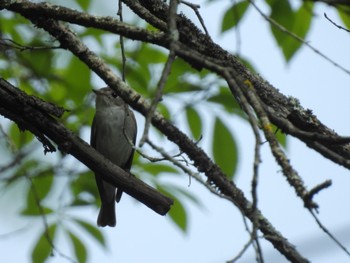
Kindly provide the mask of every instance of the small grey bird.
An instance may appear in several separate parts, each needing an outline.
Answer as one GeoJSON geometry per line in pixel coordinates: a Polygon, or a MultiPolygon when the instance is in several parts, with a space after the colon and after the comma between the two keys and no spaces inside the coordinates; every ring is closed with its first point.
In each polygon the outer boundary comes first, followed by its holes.
{"type": "MultiPolygon", "coordinates": [[[[136,121],[133,113],[125,102],[108,86],[99,90],[92,90],[96,95],[96,112],[93,120],[90,141],[91,146],[115,164],[128,172],[131,166],[134,152],[131,142],[135,144],[137,129],[136,121]]],[[[108,225],[112,227],[116,225],[115,202],[119,202],[122,194],[122,190],[115,187],[109,183],[103,180],[99,174],[95,174],[95,177],[101,201],[101,206],[97,221],[97,225],[103,227],[108,225]]]]}

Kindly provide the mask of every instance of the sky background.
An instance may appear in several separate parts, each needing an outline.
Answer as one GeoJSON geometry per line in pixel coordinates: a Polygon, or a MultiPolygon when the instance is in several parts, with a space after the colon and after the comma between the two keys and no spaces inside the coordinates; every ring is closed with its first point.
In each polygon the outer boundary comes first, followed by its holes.
{"type": "MultiPolygon", "coordinates": [[[[160,216],[125,194],[117,207],[118,227],[102,229],[107,236],[109,247],[108,252],[86,236],[82,239],[89,244],[89,262],[155,262],[182,263],[199,262],[207,263],[222,262],[233,258],[250,238],[245,231],[241,214],[231,203],[214,196],[205,188],[193,180],[188,190],[200,198],[204,206],[200,207],[190,203],[185,203],[189,218],[189,225],[187,234],[179,231],[169,218],[160,216]]],[[[326,125],[342,135],[350,135],[350,128],[348,123],[350,91],[349,80],[350,76],[335,67],[304,46],[287,66],[270,32],[269,24],[251,7],[240,26],[241,54],[250,60],[262,76],[284,94],[298,98],[304,107],[312,109],[315,115],[326,125]]],[[[287,183],[271,155],[267,143],[262,148],[259,185],[259,207],[264,215],[290,242],[294,244],[302,255],[314,262],[346,262],[350,259],[319,228],[309,213],[304,209],[301,201],[297,199],[294,191],[287,183]]],[[[287,153],[294,168],[299,172],[309,189],[327,179],[331,179],[334,185],[316,196],[315,200],[320,206],[319,217],[328,228],[345,246],[350,247],[350,214],[348,205],[350,180],[349,171],[333,163],[295,139],[288,137],[288,146],[287,153]]],[[[28,221],[14,217],[21,206],[7,206],[11,198],[3,194],[0,200],[0,206],[9,209],[0,215],[0,244],[1,262],[29,262],[28,258],[36,237],[38,229],[27,225],[28,221]]],[[[325,11],[335,22],[339,21],[337,15],[328,6],[319,4],[315,10],[316,16],[307,39],[312,45],[344,67],[350,69],[349,51],[350,41],[350,34],[337,29],[322,16],[325,11]]],[[[253,134],[248,124],[231,116],[224,122],[231,127],[238,142],[240,159],[235,183],[250,197],[254,140],[253,134]]],[[[219,34],[221,17],[232,1],[218,1],[214,4],[207,5],[202,1],[197,1],[201,6],[200,12],[214,41],[229,51],[236,51],[236,33],[232,30],[223,35],[219,34]]],[[[261,240],[265,262],[287,262],[269,243],[261,240]]],[[[117,11],[117,5],[111,6],[111,1],[103,0],[93,9],[95,14],[113,16],[117,11]]],[[[95,223],[97,213],[95,209],[83,209],[74,213],[95,223]]],[[[165,179],[184,188],[188,188],[188,176],[178,176],[165,179]]],[[[250,249],[239,262],[254,262],[254,253],[250,249]]],[[[63,252],[69,251],[71,245],[60,242],[57,247],[63,252]]],[[[184,6],[183,12],[194,21],[197,21],[192,11],[184,6]]],[[[66,262],[61,256],[55,256],[49,262],[66,262]]],[[[138,115],[139,127],[143,127],[143,119],[138,115]]],[[[88,141],[88,131],[84,139],[88,141]]],[[[266,8],[261,4],[262,9],[267,12],[266,8]]]]}

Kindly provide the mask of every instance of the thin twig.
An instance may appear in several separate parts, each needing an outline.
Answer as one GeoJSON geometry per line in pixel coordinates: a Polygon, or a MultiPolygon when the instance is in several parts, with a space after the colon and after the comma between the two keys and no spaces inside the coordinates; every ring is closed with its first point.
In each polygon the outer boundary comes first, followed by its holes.
{"type": "Polygon", "coordinates": [[[169,161],[179,168],[184,172],[201,184],[206,187],[209,191],[218,196],[227,200],[231,201],[233,200],[229,197],[220,193],[215,186],[214,186],[207,181],[203,180],[203,178],[201,178],[200,174],[193,171],[188,168],[179,161],[174,158],[165,151],[165,150],[158,146],[148,139],[146,142],[148,144],[155,150],[161,154],[164,158],[164,159],[169,161]]]}
{"type": "Polygon", "coordinates": [[[324,13],[325,18],[335,26],[338,28],[350,33],[350,30],[347,29],[337,24],[332,20],[328,17],[326,13],[324,13]]]}
{"type": "Polygon", "coordinates": [[[162,100],[163,91],[173,63],[176,57],[174,49],[174,41],[178,41],[179,35],[176,24],[176,15],[178,3],[177,0],[171,0],[169,10],[168,31],[169,41],[170,41],[168,58],[163,69],[162,74],[157,86],[156,92],[145,121],[144,131],[139,143],[139,146],[142,147],[144,143],[148,140],[148,136],[151,120],[156,110],[158,103],[162,100]]]}
{"type": "Polygon", "coordinates": [[[251,236],[250,238],[243,247],[233,259],[226,261],[228,263],[234,263],[238,261],[252,244],[253,242],[253,240],[251,236]]]}
{"type": "MultiPolygon", "coordinates": [[[[260,149],[262,142],[258,127],[259,127],[258,123],[256,119],[253,111],[246,97],[234,80],[229,78],[227,81],[231,89],[238,99],[243,110],[247,113],[248,117],[250,123],[254,133],[256,142],[255,145],[255,150],[253,168],[252,191],[252,207],[253,211],[257,211],[257,205],[258,199],[257,195],[258,175],[258,170],[261,160],[260,153],[260,149]]],[[[249,230],[251,237],[252,243],[256,252],[257,262],[263,262],[262,250],[257,236],[257,232],[259,228],[258,218],[254,216],[254,220],[252,220],[253,228],[251,232],[249,230]]]]}
{"type": "Polygon", "coordinates": [[[317,216],[313,210],[309,209],[309,211],[314,218],[317,223],[319,226],[336,244],[350,257],[350,253],[348,249],[338,240],[337,239],[322,223],[317,216]]]}
{"type": "Polygon", "coordinates": [[[321,191],[325,189],[326,188],[330,187],[332,185],[332,181],[330,180],[326,180],[326,181],[322,183],[317,185],[309,191],[308,196],[308,197],[310,200],[314,198],[312,197],[317,194],[321,191]]]}
{"type": "Polygon", "coordinates": [[[200,22],[201,26],[202,26],[204,31],[206,35],[210,38],[209,32],[208,31],[206,27],[203,19],[199,12],[200,5],[191,3],[190,2],[181,0],[180,2],[184,4],[185,5],[190,6],[188,7],[192,8],[195,13],[197,17],[200,22]]]}
{"type": "MultiPolygon", "coordinates": [[[[124,39],[122,35],[120,33],[120,43],[121,47],[122,63],[122,80],[125,81],[126,67],[126,59],[124,45],[124,39]]],[[[118,10],[117,14],[119,17],[121,22],[123,22],[122,2],[122,1],[123,0],[119,0],[118,3],[118,10]]]]}
{"type": "Polygon", "coordinates": [[[8,47],[9,48],[13,48],[17,49],[21,51],[28,51],[26,50],[34,51],[43,50],[56,49],[60,49],[63,47],[57,46],[28,46],[20,44],[15,41],[11,39],[5,38],[0,38],[0,46],[8,47]],[[9,44],[10,43],[12,44],[9,44]]]}
{"type": "Polygon", "coordinates": [[[23,159],[23,158],[27,156],[28,152],[20,151],[18,153],[13,156],[11,161],[7,164],[2,166],[0,166],[0,174],[1,174],[7,170],[15,166],[20,164],[20,163],[23,159]]]}

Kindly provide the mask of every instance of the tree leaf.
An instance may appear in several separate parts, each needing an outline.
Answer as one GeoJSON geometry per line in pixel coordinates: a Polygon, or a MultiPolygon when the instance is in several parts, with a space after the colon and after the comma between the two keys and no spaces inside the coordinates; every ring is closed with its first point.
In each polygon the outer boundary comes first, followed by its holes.
{"type": "Polygon", "coordinates": [[[71,57],[69,64],[66,68],[64,72],[62,72],[62,77],[65,81],[68,89],[69,89],[69,98],[75,102],[80,106],[82,98],[86,93],[91,91],[90,84],[90,78],[91,72],[87,66],[76,57],[71,57]]]}
{"type": "Polygon", "coordinates": [[[224,124],[218,116],[215,121],[214,127],[213,144],[212,142],[213,156],[215,161],[229,178],[232,179],[235,173],[238,161],[237,148],[236,143],[231,132],[229,130],[224,124]]]}
{"type": "Polygon", "coordinates": [[[143,170],[155,176],[156,176],[163,173],[170,173],[179,174],[179,171],[174,167],[170,165],[157,163],[150,163],[146,164],[142,164],[143,170]]]}
{"type": "Polygon", "coordinates": [[[202,133],[202,121],[200,116],[196,110],[192,107],[186,107],[186,112],[187,122],[191,132],[194,139],[198,139],[201,137],[202,133]]]}
{"type": "Polygon", "coordinates": [[[53,251],[52,244],[49,242],[53,242],[55,236],[56,228],[56,224],[52,224],[54,225],[49,226],[47,232],[51,241],[49,241],[45,231],[41,234],[39,238],[35,244],[34,249],[33,247],[31,258],[32,256],[32,262],[39,263],[44,263],[51,254],[52,256],[52,249],[53,251]]]}
{"type": "Polygon", "coordinates": [[[15,146],[17,151],[19,149],[20,149],[24,146],[32,141],[34,137],[32,133],[26,130],[22,131],[20,129],[15,123],[12,123],[9,130],[9,135],[11,139],[11,146],[15,146]]]}
{"type": "Polygon", "coordinates": [[[184,232],[188,231],[187,230],[188,223],[186,210],[180,201],[180,200],[173,196],[172,197],[174,201],[174,204],[170,210],[168,214],[177,226],[184,232]]]}
{"type": "Polygon", "coordinates": [[[240,116],[244,117],[246,116],[235,99],[234,98],[232,94],[227,88],[228,87],[220,87],[219,92],[208,99],[208,101],[219,104],[220,106],[224,107],[227,112],[234,113],[238,113],[240,116]]]}
{"type": "MultiPolygon", "coordinates": [[[[312,19],[313,3],[307,1],[303,3],[297,11],[293,11],[293,10],[288,0],[281,0],[277,1],[271,1],[269,2],[271,10],[270,18],[274,20],[285,28],[299,37],[304,39],[309,31],[312,19]]],[[[281,49],[284,56],[287,62],[291,59],[296,52],[301,47],[302,43],[298,40],[297,40],[287,33],[281,30],[272,24],[271,25],[271,30],[276,41],[281,49]]]]}
{"type": "Polygon", "coordinates": [[[84,11],[87,11],[90,5],[90,2],[92,1],[88,0],[76,0],[76,1],[79,5],[84,11]]]}
{"type": "MultiPolygon", "coordinates": [[[[309,31],[311,24],[313,15],[312,12],[314,4],[310,2],[305,1],[301,6],[294,14],[293,25],[291,29],[291,31],[299,37],[303,39],[305,39],[306,36],[309,31]]],[[[302,45],[302,42],[299,41],[290,36],[287,36],[289,37],[285,39],[284,45],[282,47],[283,53],[286,60],[287,61],[289,61],[302,45]]]]}
{"type": "Polygon", "coordinates": [[[349,16],[350,11],[350,7],[344,6],[342,6],[337,8],[338,14],[342,21],[348,30],[349,28],[350,30],[350,14],[349,16]]]}
{"type": "Polygon", "coordinates": [[[168,214],[174,223],[184,232],[186,232],[188,224],[187,215],[186,211],[180,200],[172,193],[175,189],[175,188],[158,184],[157,183],[156,187],[160,192],[170,197],[174,200],[174,203],[168,214]]]}
{"type": "MultiPolygon", "coordinates": [[[[33,75],[37,76],[39,78],[46,78],[52,73],[53,61],[53,57],[54,55],[52,50],[34,49],[30,51],[26,50],[18,54],[18,59],[21,63],[21,64],[25,65],[27,69],[31,71],[33,75]]],[[[47,46],[47,44],[41,40],[42,36],[43,35],[39,34],[31,42],[26,45],[33,47],[38,47],[47,46]]]]}
{"type": "MultiPolygon", "coordinates": [[[[77,176],[77,177],[70,185],[72,193],[74,197],[74,198],[79,200],[79,196],[83,194],[87,194],[90,197],[96,201],[99,197],[99,196],[96,184],[94,177],[93,172],[89,170],[86,171],[82,172],[77,176]]],[[[76,206],[79,203],[75,203],[76,206]]]]}
{"type": "Polygon", "coordinates": [[[95,226],[89,223],[90,222],[83,221],[79,219],[74,219],[74,221],[75,221],[83,228],[99,243],[104,247],[106,247],[106,241],[103,235],[99,229],[95,226]]]}
{"type": "MultiPolygon", "coordinates": [[[[270,5],[271,9],[270,18],[274,20],[278,23],[284,27],[289,30],[291,30],[293,25],[294,14],[291,6],[288,0],[280,0],[276,1],[270,1],[270,5]]],[[[284,32],[283,32],[273,24],[269,24],[274,37],[279,46],[282,48],[287,38],[291,37],[290,36],[284,32]]]]}
{"type": "Polygon", "coordinates": [[[236,26],[241,20],[246,12],[249,5],[249,1],[239,1],[241,2],[234,3],[224,14],[221,26],[221,31],[222,33],[236,26]]]}
{"type": "Polygon", "coordinates": [[[78,237],[71,232],[69,231],[68,233],[73,245],[75,255],[78,260],[79,263],[85,263],[87,258],[87,251],[85,246],[78,237]]]}
{"type": "Polygon", "coordinates": [[[42,202],[45,198],[50,192],[53,184],[53,171],[51,166],[45,169],[37,172],[36,176],[31,179],[31,185],[28,190],[26,202],[26,206],[21,212],[22,215],[33,216],[40,216],[44,214],[49,214],[54,211],[50,208],[43,205],[42,206],[42,202]]]}

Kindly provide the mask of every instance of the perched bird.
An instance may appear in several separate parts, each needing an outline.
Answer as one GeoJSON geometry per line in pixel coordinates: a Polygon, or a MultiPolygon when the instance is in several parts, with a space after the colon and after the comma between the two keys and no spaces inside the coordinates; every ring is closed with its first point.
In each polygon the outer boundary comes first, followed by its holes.
{"type": "MultiPolygon", "coordinates": [[[[115,164],[124,170],[129,171],[131,166],[134,152],[133,145],[135,143],[137,131],[137,124],[133,113],[125,102],[108,86],[99,90],[92,90],[96,95],[96,111],[92,125],[90,143],[95,149],[115,164]]],[[[97,221],[97,225],[103,227],[108,225],[112,227],[116,225],[115,202],[119,202],[122,194],[122,190],[115,187],[102,179],[101,175],[95,173],[95,177],[101,201],[101,206],[97,221]]]]}

